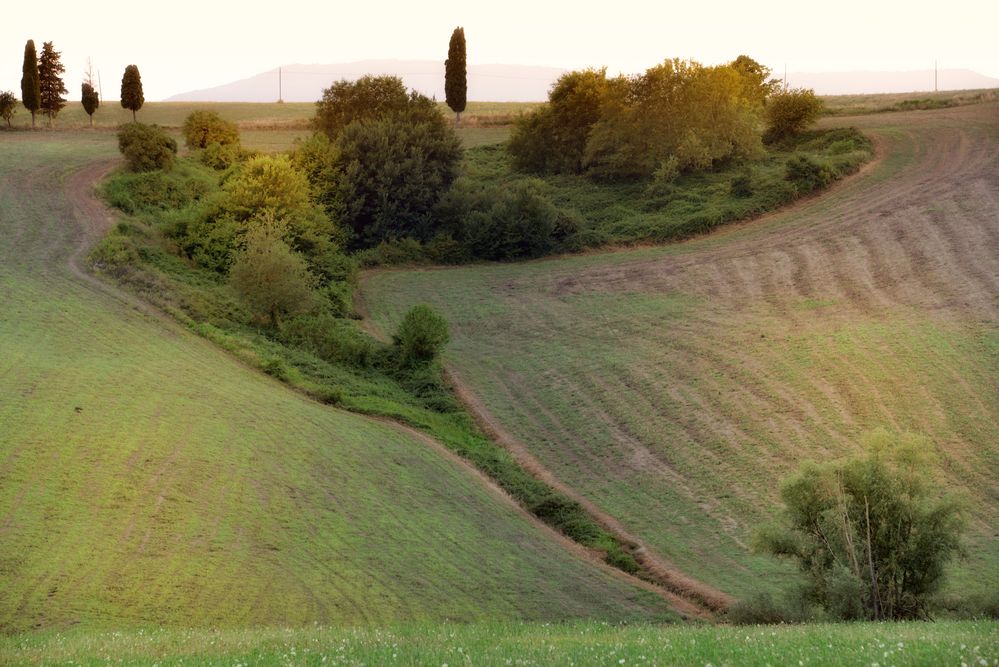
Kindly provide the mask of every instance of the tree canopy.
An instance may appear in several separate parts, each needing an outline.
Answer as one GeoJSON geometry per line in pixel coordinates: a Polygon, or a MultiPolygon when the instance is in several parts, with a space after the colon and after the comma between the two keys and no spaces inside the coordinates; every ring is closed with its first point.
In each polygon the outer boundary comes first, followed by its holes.
{"type": "Polygon", "coordinates": [[[608,78],[604,69],[590,69],[563,74],[550,91],[548,103],[518,121],[508,146],[516,166],[522,170],[579,173],[607,179],[649,178],[667,162],[680,171],[697,171],[727,160],[754,156],[762,150],[760,127],[764,103],[772,89],[768,70],[744,55],[730,64],[708,67],[695,62],[676,59],[666,61],[637,76],[608,78]]]}
{"type": "Polygon", "coordinates": [[[865,436],[866,455],[827,463],[806,463],[797,475],[783,482],[780,494],[785,506],[783,523],[763,530],[757,537],[757,545],[767,552],[793,559],[808,579],[807,596],[838,618],[881,620],[926,617],[928,596],[940,587],[947,562],[960,551],[959,539],[964,522],[960,504],[954,499],[938,494],[930,442],[913,434],[893,434],[880,429],[865,436]]]}
{"type": "Polygon", "coordinates": [[[0,118],[6,121],[9,128],[11,125],[11,120],[16,112],[18,100],[12,91],[2,91],[0,94],[0,118]]]}
{"type": "Polygon", "coordinates": [[[347,125],[355,121],[384,117],[404,112],[409,108],[411,99],[399,77],[367,75],[353,82],[345,80],[336,81],[328,88],[324,89],[322,97],[317,103],[316,127],[332,139],[339,135],[347,125]]]}
{"type": "Polygon", "coordinates": [[[99,96],[91,81],[84,81],[81,86],[82,90],[81,103],[85,111],[89,115],[91,127],[93,125],[93,115],[99,107],[100,103],[99,96]]]}
{"type": "Polygon", "coordinates": [[[463,27],[457,27],[453,32],[449,43],[448,56],[445,62],[445,90],[446,102],[450,109],[456,113],[456,121],[460,123],[460,114],[465,110],[467,102],[466,42],[463,27]]]}
{"type": "Polygon", "coordinates": [[[40,109],[48,118],[50,124],[68,101],[63,97],[68,91],[65,86],[61,75],[65,72],[65,68],[61,61],[61,54],[55,50],[52,42],[44,42],[38,66],[40,99],[40,109]]]}
{"type": "Polygon", "coordinates": [[[132,64],[127,66],[124,72],[121,85],[121,98],[120,102],[122,107],[133,112],[133,122],[136,117],[136,112],[144,105],[144,98],[142,82],[140,73],[136,65],[132,64]]]}
{"type": "Polygon", "coordinates": [[[41,108],[39,73],[36,48],[33,40],[27,40],[25,47],[21,82],[22,102],[32,115],[32,125],[34,128],[36,112],[41,108]]]}

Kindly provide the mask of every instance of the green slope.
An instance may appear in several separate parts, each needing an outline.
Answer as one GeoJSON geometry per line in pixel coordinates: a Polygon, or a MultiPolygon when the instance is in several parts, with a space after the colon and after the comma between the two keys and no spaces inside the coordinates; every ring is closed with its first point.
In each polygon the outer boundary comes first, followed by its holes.
{"type": "Polygon", "coordinates": [[[878,165],[824,197],[758,222],[682,244],[513,265],[487,265],[449,270],[375,272],[367,276],[364,296],[376,324],[389,331],[412,303],[429,302],[447,317],[455,333],[447,361],[498,422],[564,483],[571,485],[686,573],[736,595],[787,585],[791,570],[748,550],[751,529],[776,512],[778,482],[804,459],[824,459],[856,451],[861,433],[877,427],[921,432],[935,441],[948,484],[965,492],[973,507],[968,559],[954,567],[953,589],[995,590],[999,583],[999,457],[999,202],[994,193],[999,164],[999,104],[849,120],[871,129],[886,155],[878,165]]]}
{"type": "Polygon", "coordinates": [[[0,136],[0,631],[79,623],[87,625],[169,624],[177,626],[380,622],[403,619],[562,618],[579,616],[612,619],[668,615],[661,599],[572,554],[463,467],[392,426],[322,406],[241,365],[205,341],[140,308],[111,289],[72,273],[67,262],[82,237],[65,190],[80,185],[72,174],[91,161],[115,157],[112,135],[27,133],[0,136]]]}

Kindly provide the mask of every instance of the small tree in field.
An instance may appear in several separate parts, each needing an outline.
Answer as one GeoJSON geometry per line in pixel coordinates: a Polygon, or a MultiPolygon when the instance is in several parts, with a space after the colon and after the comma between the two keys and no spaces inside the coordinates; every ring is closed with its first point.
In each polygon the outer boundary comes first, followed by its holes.
{"type": "Polygon", "coordinates": [[[927,598],[940,587],[947,562],[958,552],[964,517],[956,500],[936,497],[928,441],[915,435],[893,435],[881,429],[866,436],[867,455],[823,464],[809,463],[782,485],[781,496],[786,506],[784,526],[767,528],[757,536],[757,545],[767,552],[795,560],[808,581],[807,596],[840,619],[894,620],[927,617],[927,598]]]}
{"type": "Polygon", "coordinates": [[[7,123],[8,127],[11,127],[11,122],[12,118],[16,112],[18,100],[12,91],[4,91],[0,93],[0,118],[4,119],[7,123]]]}
{"type": "Polygon", "coordinates": [[[204,110],[197,110],[187,116],[182,127],[186,146],[191,149],[204,149],[213,144],[218,144],[222,146],[238,146],[240,142],[239,131],[235,124],[222,118],[217,112],[204,110]]]}
{"type": "Polygon", "coordinates": [[[448,57],[445,63],[445,87],[446,103],[456,114],[456,124],[460,124],[460,115],[466,109],[467,100],[466,40],[462,26],[453,31],[449,44],[448,57]]]}
{"type": "Polygon", "coordinates": [[[402,363],[406,366],[414,366],[429,363],[435,359],[450,340],[450,335],[446,320],[427,305],[421,304],[411,308],[403,318],[394,337],[394,341],[400,350],[402,363]]]}
{"type": "Polygon", "coordinates": [[[33,40],[28,40],[25,47],[21,84],[22,102],[31,114],[33,128],[35,125],[36,112],[41,108],[39,74],[36,49],[33,40]]]}
{"type": "Polygon", "coordinates": [[[39,74],[40,104],[41,111],[47,116],[50,126],[61,109],[65,107],[67,100],[62,96],[68,93],[61,76],[65,72],[65,68],[61,61],[61,54],[54,50],[53,42],[44,42],[38,68],[39,74]]]}
{"type": "Polygon", "coordinates": [[[306,260],[294,251],[282,240],[279,227],[271,225],[258,225],[249,230],[245,237],[245,248],[236,258],[230,270],[229,281],[234,290],[251,306],[259,317],[268,319],[273,327],[277,327],[282,316],[306,313],[316,306],[316,296],[314,290],[315,280],[308,270],[306,260]]]}
{"type": "Polygon", "coordinates": [[[767,100],[764,111],[767,128],[764,135],[764,140],[768,142],[778,141],[798,134],[817,120],[822,110],[822,102],[811,89],[791,89],[771,94],[767,100]]]}
{"type": "Polygon", "coordinates": [[[89,118],[90,126],[93,127],[93,116],[100,104],[99,96],[97,92],[90,81],[86,81],[82,83],[82,93],[81,102],[83,107],[89,118]]]}
{"type": "Polygon", "coordinates": [[[133,64],[126,67],[123,77],[121,87],[121,106],[126,109],[131,110],[133,114],[133,123],[136,118],[136,112],[144,105],[144,99],[143,88],[140,74],[137,66],[133,64]]]}
{"type": "Polygon", "coordinates": [[[373,76],[367,75],[353,82],[342,80],[335,82],[328,88],[324,89],[322,99],[317,102],[317,114],[314,121],[317,128],[327,134],[328,138],[335,139],[349,123],[360,120],[381,118],[404,113],[410,107],[410,96],[406,91],[401,78],[390,76],[373,76]]]}

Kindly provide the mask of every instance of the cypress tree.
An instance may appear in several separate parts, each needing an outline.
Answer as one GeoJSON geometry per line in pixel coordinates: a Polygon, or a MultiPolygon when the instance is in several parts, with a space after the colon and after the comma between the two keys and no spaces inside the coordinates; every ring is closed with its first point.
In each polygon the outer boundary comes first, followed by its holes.
{"type": "Polygon", "coordinates": [[[122,80],[121,91],[121,106],[132,111],[133,115],[133,123],[136,119],[136,112],[143,106],[144,100],[141,78],[138,68],[134,64],[126,67],[122,80]]]}
{"type": "Polygon", "coordinates": [[[93,115],[99,106],[100,102],[98,93],[94,88],[90,79],[82,83],[82,93],[81,102],[84,109],[90,119],[90,126],[93,127],[93,115]]]}
{"type": "Polygon", "coordinates": [[[467,99],[466,42],[463,27],[458,27],[453,31],[449,44],[448,57],[445,63],[445,87],[446,103],[456,114],[456,124],[460,124],[460,114],[466,109],[467,99]]]}
{"type": "Polygon", "coordinates": [[[61,62],[61,54],[53,49],[53,42],[44,42],[38,66],[40,98],[40,109],[48,117],[50,126],[59,112],[66,104],[66,99],[61,96],[68,92],[61,77],[65,71],[65,67],[61,62]]]}
{"type": "Polygon", "coordinates": [[[36,50],[33,40],[28,40],[25,47],[21,84],[22,100],[25,107],[30,111],[32,118],[32,127],[35,127],[35,116],[41,105],[39,75],[36,50]]]}

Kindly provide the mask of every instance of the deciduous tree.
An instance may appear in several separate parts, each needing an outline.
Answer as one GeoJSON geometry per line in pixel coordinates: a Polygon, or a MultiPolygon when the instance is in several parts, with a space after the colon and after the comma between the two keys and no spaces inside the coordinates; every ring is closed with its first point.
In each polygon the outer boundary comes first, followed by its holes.
{"type": "Polygon", "coordinates": [[[453,31],[449,44],[448,57],[445,63],[445,89],[446,103],[456,114],[456,124],[460,124],[461,113],[465,110],[467,102],[466,42],[463,27],[458,27],[453,31]]]}
{"type": "Polygon", "coordinates": [[[41,107],[39,73],[36,49],[33,40],[28,40],[25,47],[21,82],[22,102],[26,109],[30,111],[32,119],[32,127],[34,127],[36,113],[41,107]]]}
{"type": "Polygon", "coordinates": [[[0,118],[3,118],[7,123],[9,128],[11,126],[11,120],[16,111],[18,100],[12,91],[4,91],[0,93],[0,118]]]}
{"type": "Polygon", "coordinates": [[[283,316],[304,313],[314,308],[317,302],[314,290],[315,278],[309,273],[306,261],[302,256],[295,252],[282,240],[279,227],[272,225],[255,225],[245,235],[245,248],[236,258],[230,270],[229,281],[234,290],[252,307],[258,316],[268,319],[273,327],[277,327],[283,316]]]}
{"type": "Polygon", "coordinates": [[[428,305],[421,304],[412,307],[405,315],[393,339],[401,353],[401,360],[404,365],[411,366],[429,363],[435,359],[450,340],[450,334],[446,320],[428,305]]]}
{"type": "Polygon", "coordinates": [[[400,78],[391,76],[373,76],[367,75],[354,82],[342,80],[336,82],[323,91],[323,97],[317,103],[316,127],[332,139],[339,135],[347,125],[358,120],[380,118],[404,112],[410,105],[410,98],[400,78]]]}
{"type": "Polygon", "coordinates": [[[882,620],[926,617],[928,596],[940,587],[947,562],[961,549],[959,540],[964,521],[960,506],[953,498],[941,497],[933,476],[931,446],[928,440],[909,434],[899,435],[880,430],[866,436],[867,455],[823,464],[809,463],[782,485],[781,496],[786,508],[783,524],[763,530],[757,537],[757,545],[765,551],[795,560],[809,582],[808,596],[838,618],[882,620]]]}
{"type": "Polygon", "coordinates": [[[121,106],[132,111],[133,115],[133,122],[135,121],[136,113],[144,105],[144,99],[143,88],[140,74],[136,65],[132,64],[127,66],[124,73],[121,86],[121,106]]]}
{"type": "Polygon", "coordinates": [[[50,126],[61,109],[65,107],[67,100],[62,96],[68,93],[61,75],[65,72],[65,68],[61,61],[61,54],[55,50],[52,42],[44,42],[38,65],[40,97],[40,109],[48,118],[50,126]]]}

